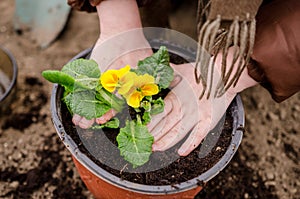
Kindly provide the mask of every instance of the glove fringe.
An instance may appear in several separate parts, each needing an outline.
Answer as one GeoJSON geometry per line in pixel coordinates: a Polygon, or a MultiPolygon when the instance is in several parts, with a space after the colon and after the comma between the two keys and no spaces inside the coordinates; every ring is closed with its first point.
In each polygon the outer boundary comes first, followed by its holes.
{"type": "Polygon", "coordinates": [[[254,43],[256,22],[255,19],[250,19],[250,15],[247,20],[240,21],[238,15],[231,23],[228,29],[222,28],[222,18],[219,14],[215,20],[208,20],[198,27],[201,27],[199,32],[195,71],[194,72],[196,81],[198,84],[202,84],[203,89],[199,99],[201,99],[206,95],[207,100],[212,94],[214,89],[214,97],[221,97],[231,86],[235,87],[243,71],[250,60],[250,56],[252,52],[254,43]],[[215,68],[216,55],[211,61],[211,56],[221,52],[222,54],[221,76],[217,83],[216,88],[213,88],[213,76],[215,68]],[[233,57],[229,62],[230,64],[229,68],[227,68],[228,49],[233,46],[240,46],[236,48],[233,57]],[[208,59],[207,52],[210,54],[208,59]]]}

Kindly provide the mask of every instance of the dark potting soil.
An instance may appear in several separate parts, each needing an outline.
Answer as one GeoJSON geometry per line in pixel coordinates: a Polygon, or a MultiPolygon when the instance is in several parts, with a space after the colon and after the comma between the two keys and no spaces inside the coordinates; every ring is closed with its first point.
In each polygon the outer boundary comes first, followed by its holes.
{"type": "MultiPolygon", "coordinates": [[[[155,152],[150,156],[150,160],[144,165],[134,169],[132,166],[121,157],[117,146],[116,137],[119,131],[118,129],[86,130],[74,126],[71,121],[72,117],[65,105],[62,103],[61,107],[62,121],[66,132],[74,141],[78,145],[78,149],[98,165],[110,173],[125,180],[137,183],[149,185],[174,185],[195,178],[209,169],[218,162],[220,158],[224,155],[231,141],[233,120],[229,109],[223,119],[215,129],[211,131],[204,141],[191,153],[185,157],[179,157],[177,153],[178,148],[180,147],[184,140],[168,150],[163,152],[155,152]],[[209,151],[205,154],[203,151],[209,151]]],[[[182,58],[170,53],[170,58],[172,62],[178,64],[187,62],[182,58]]]]}
{"type": "Polygon", "coordinates": [[[165,152],[154,152],[151,156],[149,162],[142,166],[135,169],[119,155],[118,149],[116,148],[117,144],[115,139],[118,133],[118,130],[109,129],[99,130],[84,130],[74,126],[71,121],[71,116],[64,105],[62,105],[62,119],[66,133],[70,136],[78,146],[79,150],[86,155],[98,165],[114,175],[126,180],[137,183],[151,185],[167,185],[180,183],[196,177],[211,168],[223,156],[231,142],[232,128],[232,119],[230,111],[227,112],[223,126],[223,128],[219,126],[218,130],[213,131],[209,134],[213,141],[216,137],[217,141],[214,146],[207,155],[201,158],[201,150],[206,141],[200,145],[191,153],[185,157],[178,157],[177,152],[178,147],[183,143],[181,142],[165,152]],[[154,171],[144,172],[153,167],[158,168],[162,168],[154,171]]]}

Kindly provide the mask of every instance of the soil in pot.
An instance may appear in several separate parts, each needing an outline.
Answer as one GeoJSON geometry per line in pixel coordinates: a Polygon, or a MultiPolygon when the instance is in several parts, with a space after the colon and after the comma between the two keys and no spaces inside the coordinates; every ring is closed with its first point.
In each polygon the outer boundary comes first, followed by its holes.
{"type": "MultiPolygon", "coordinates": [[[[164,152],[154,152],[151,156],[149,162],[142,166],[135,169],[120,156],[116,146],[113,151],[111,145],[117,145],[116,138],[119,129],[85,130],[76,127],[72,124],[71,119],[72,118],[65,105],[62,102],[61,109],[61,115],[64,128],[69,136],[72,138],[77,145],[80,151],[85,154],[98,165],[114,175],[128,181],[148,185],[174,185],[195,178],[209,169],[218,162],[220,158],[224,155],[231,142],[232,130],[232,125],[233,121],[230,110],[227,111],[224,121],[221,126],[217,126],[209,135],[217,140],[210,152],[203,157],[201,154],[201,148],[202,144],[186,157],[179,157],[177,154],[177,150],[183,142],[179,143],[170,149],[164,152]],[[156,170],[149,170],[150,167],[161,168],[156,170]]],[[[182,58],[171,53],[170,54],[171,62],[179,64],[187,62],[182,58]]]]}

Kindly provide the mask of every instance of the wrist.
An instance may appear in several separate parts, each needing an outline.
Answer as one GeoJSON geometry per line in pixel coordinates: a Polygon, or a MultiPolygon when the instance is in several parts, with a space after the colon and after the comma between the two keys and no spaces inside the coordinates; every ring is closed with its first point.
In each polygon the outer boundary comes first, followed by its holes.
{"type": "Polygon", "coordinates": [[[125,31],[142,27],[139,11],[136,0],[105,0],[96,6],[99,18],[100,28],[101,33],[99,37],[107,38],[125,31]]]}
{"type": "MultiPolygon", "coordinates": [[[[258,82],[253,79],[248,73],[248,71],[247,67],[246,67],[241,74],[236,85],[235,86],[231,85],[227,92],[227,93],[231,95],[235,95],[240,92],[246,89],[254,86],[258,84],[258,82]]],[[[227,65],[230,66],[233,59],[234,53],[237,47],[231,47],[230,49],[229,47],[227,58],[227,65]]],[[[222,53],[219,53],[217,56],[216,60],[216,64],[219,72],[221,71],[222,61],[222,53]]],[[[234,71],[236,71],[238,67],[238,61],[234,66],[233,71],[230,76],[232,76],[234,75],[234,71]]],[[[229,69],[229,67],[226,67],[226,70],[230,70],[229,69]]],[[[232,77],[228,78],[231,79],[232,77]]],[[[227,73],[229,71],[225,72],[227,73]]]]}

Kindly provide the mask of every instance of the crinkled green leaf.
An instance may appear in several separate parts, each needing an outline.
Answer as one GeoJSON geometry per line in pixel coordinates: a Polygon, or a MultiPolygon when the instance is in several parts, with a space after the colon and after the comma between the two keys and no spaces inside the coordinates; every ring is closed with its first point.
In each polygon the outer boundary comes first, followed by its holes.
{"type": "Polygon", "coordinates": [[[109,128],[119,128],[120,122],[118,118],[113,118],[107,122],[101,125],[104,127],[109,128]]]}
{"type": "Polygon", "coordinates": [[[68,74],[57,70],[47,70],[42,72],[42,76],[49,81],[53,83],[56,83],[64,87],[67,93],[71,92],[80,91],[88,89],[93,89],[98,83],[98,79],[92,78],[87,79],[87,78],[80,80],[82,79],[76,79],[68,74]]]}
{"type": "Polygon", "coordinates": [[[151,116],[150,112],[144,112],[142,118],[142,122],[145,126],[146,125],[151,121],[151,116]]]}
{"type": "Polygon", "coordinates": [[[97,63],[93,60],[81,59],[77,59],[68,63],[63,67],[61,71],[71,76],[75,79],[76,83],[79,83],[79,85],[83,85],[88,89],[93,89],[97,87],[99,83],[99,78],[101,74],[97,63]]]}
{"type": "Polygon", "coordinates": [[[141,105],[140,106],[146,111],[150,111],[151,109],[151,102],[145,100],[140,103],[141,105]]]}
{"type": "Polygon", "coordinates": [[[74,89],[75,79],[71,76],[67,74],[57,70],[47,70],[42,72],[42,76],[47,80],[53,83],[56,83],[60,85],[65,87],[66,90],[72,91],[74,89]]]}
{"type": "Polygon", "coordinates": [[[88,89],[92,89],[96,88],[99,83],[99,78],[90,78],[83,77],[75,79],[75,82],[76,84],[74,88],[77,89],[81,88],[83,87],[88,89]]]}
{"type": "Polygon", "coordinates": [[[91,119],[100,117],[109,110],[110,110],[111,107],[105,103],[96,99],[94,90],[92,91],[86,90],[88,91],[84,91],[71,93],[64,98],[66,103],[70,108],[73,113],[84,117],[87,119],[91,119]]]}
{"type": "Polygon", "coordinates": [[[170,59],[169,54],[166,47],[165,46],[161,46],[158,51],[153,54],[150,56],[139,62],[142,62],[144,64],[151,64],[153,63],[158,64],[169,65],[170,59]]]}
{"type": "Polygon", "coordinates": [[[71,107],[71,100],[69,100],[68,96],[71,95],[72,95],[72,94],[65,91],[64,94],[63,98],[62,99],[62,100],[66,105],[68,109],[68,110],[72,116],[74,115],[73,110],[72,112],[70,105],[71,107]]]}
{"type": "Polygon", "coordinates": [[[123,156],[125,160],[126,160],[132,164],[134,168],[138,166],[140,166],[144,164],[148,161],[150,156],[152,152],[152,146],[154,139],[152,135],[149,132],[146,126],[141,124],[141,123],[133,121],[127,121],[125,127],[120,129],[120,132],[117,137],[118,147],[120,150],[121,156],[123,156]]]}
{"type": "Polygon", "coordinates": [[[70,75],[76,79],[77,77],[82,75],[85,76],[92,78],[99,78],[101,74],[97,64],[94,60],[90,60],[81,58],[79,59],[77,59],[68,63],[63,67],[61,71],[70,75]]]}
{"type": "Polygon", "coordinates": [[[107,128],[119,128],[119,126],[120,122],[118,118],[112,118],[112,119],[105,123],[100,125],[95,125],[90,128],[96,130],[98,129],[107,128]]]}
{"type": "Polygon", "coordinates": [[[169,62],[169,55],[167,50],[166,47],[162,46],[158,51],[151,56],[146,58],[143,60],[138,62],[138,68],[134,71],[137,73],[141,75],[142,74],[148,74],[154,77],[156,82],[160,87],[161,88],[168,88],[170,84],[174,77],[174,72],[172,68],[170,67],[169,62]]]}
{"type": "Polygon", "coordinates": [[[159,98],[155,100],[152,100],[152,104],[150,113],[153,115],[161,113],[164,111],[164,100],[161,98],[159,98]]]}

